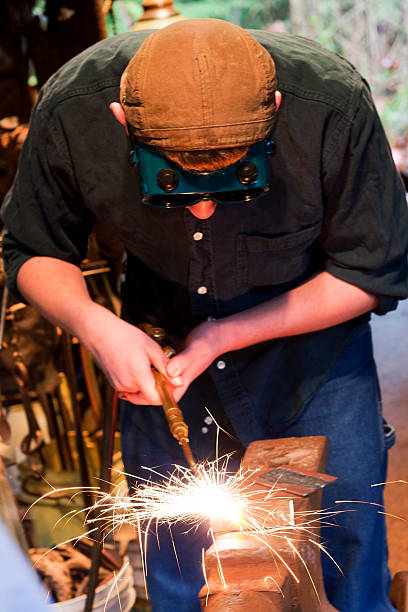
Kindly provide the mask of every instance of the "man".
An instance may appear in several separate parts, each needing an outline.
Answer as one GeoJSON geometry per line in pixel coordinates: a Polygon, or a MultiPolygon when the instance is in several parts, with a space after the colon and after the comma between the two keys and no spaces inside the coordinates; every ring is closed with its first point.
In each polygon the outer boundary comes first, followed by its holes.
{"type": "MultiPolygon", "coordinates": [[[[327,435],[329,447],[327,471],[339,477],[338,484],[328,487],[323,503],[326,508],[339,499],[358,499],[382,504],[381,488],[369,486],[385,480],[386,449],[368,321],[371,310],[383,315],[408,294],[406,259],[408,221],[404,193],[366,83],[346,61],[309,41],[281,34],[251,33],[219,20],[185,20],[154,33],[130,33],[101,42],[68,63],[44,87],[32,119],[16,180],[5,206],[5,257],[11,286],[55,322],[69,330],[91,351],[122,398],[122,446],[126,470],[138,477],[141,464],[165,470],[184,460],[168,429],[158,405],[151,365],[167,374],[189,426],[192,449],[198,460],[214,454],[215,427],[205,408],[239,439],[237,450],[255,439],[299,435],[327,435]],[[123,295],[123,321],[90,300],[79,268],[94,216],[108,224],[126,245],[127,257],[123,295]],[[134,325],[146,320],[164,327],[179,346],[177,355],[168,361],[157,344],[134,325]],[[137,169],[127,163],[129,149],[137,169]]],[[[345,512],[323,537],[344,573],[343,577],[330,561],[324,561],[325,583],[330,601],[342,612],[393,611],[388,598],[389,579],[383,517],[375,512],[345,512]]],[[[160,551],[151,537],[147,578],[153,610],[199,610],[197,593],[203,581],[200,567],[201,549],[208,541],[205,534],[174,533],[181,573],[178,568],[169,536],[160,533],[160,551]]]]}

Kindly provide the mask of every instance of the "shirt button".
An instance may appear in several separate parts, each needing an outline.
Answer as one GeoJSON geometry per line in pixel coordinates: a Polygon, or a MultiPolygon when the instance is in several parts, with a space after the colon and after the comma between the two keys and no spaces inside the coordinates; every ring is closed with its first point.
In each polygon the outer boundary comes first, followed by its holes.
{"type": "Polygon", "coordinates": [[[198,241],[202,239],[203,237],[203,233],[198,231],[193,234],[193,239],[196,241],[198,241]]]}
{"type": "Polygon", "coordinates": [[[225,361],[221,360],[219,360],[216,365],[217,369],[221,370],[225,369],[226,365],[225,361]]]}
{"type": "Polygon", "coordinates": [[[203,295],[207,293],[207,287],[205,286],[201,286],[197,289],[197,293],[200,295],[203,295]]]}
{"type": "Polygon", "coordinates": [[[211,425],[213,421],[212,417],[210,416],[206,416],[204,419],[205,424],[207,425],[211,425]]]}
{"type": "Polygon", "coordinates": [[[208,433],[208,428],[204,426],[201,428],[201,432],[204,434],[208,433]]]}

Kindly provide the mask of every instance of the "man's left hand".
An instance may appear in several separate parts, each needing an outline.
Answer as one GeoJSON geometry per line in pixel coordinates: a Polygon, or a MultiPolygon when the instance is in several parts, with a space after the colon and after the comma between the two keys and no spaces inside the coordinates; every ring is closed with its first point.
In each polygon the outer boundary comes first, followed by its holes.
{"type": "Polygon", "coordinates": [[[175,400],[179,401],[186,391],[191,383],[223,352],[216,331],[216,322],[204,322],[194,328],[184,340],[178,352],[170,361],[167,366],[167,372],[170,382],[175,386],[174,393],[175,400]]]}

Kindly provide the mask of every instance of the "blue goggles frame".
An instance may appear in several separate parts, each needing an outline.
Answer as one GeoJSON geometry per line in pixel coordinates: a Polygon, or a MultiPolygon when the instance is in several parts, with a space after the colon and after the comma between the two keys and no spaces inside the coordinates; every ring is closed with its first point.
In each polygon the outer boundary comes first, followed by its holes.
{"type": "Polygon", "coordinates": [[[143,145],[139,145],[132,149],[129,155],[131,163],[138,167],[142,199],[144,204],[158,208],[171,208],[191,206],[201,201],[210,200],[220,203],[245,202],[251,201],[269,190],[269,157],[274,153],[274,143],[270,139],[256,143],[250,147],[245,157],[223,169],[211,172],[202,172],[186,170],[158,153],[156,149],[143,145]]]}

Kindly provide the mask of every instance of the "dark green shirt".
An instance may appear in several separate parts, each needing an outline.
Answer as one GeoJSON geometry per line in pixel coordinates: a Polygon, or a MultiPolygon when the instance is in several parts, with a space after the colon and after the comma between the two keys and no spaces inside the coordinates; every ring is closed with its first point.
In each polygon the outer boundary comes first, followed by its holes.
{"type": "MultiPolygon", "coordinates": [[[[19,267],[33,255],[56,257],[78,265],[86,253],[87,239],[95,217],[110,227],[123,242],[128,253],[123,316],[134,323],[148,319],[167,328],[176,337],[183,337],[193,326],[209,317],[222,317],[245,309],[293,288],[318,271],[322,270],[380,296],[379,315],[395,308],[398,299],[408,296],[407,263],[408,219],[405,194],[366,83],[348,62],[307,39],[255,31],[251,33],[270,51],[277,65],[278,86],[284,96],[272,134],[277,151],[270,161],[271,191],[249,204],[220,204],[209,220],[198,220],[187,209],[159,210],[141,205],[137,171],[128,164],[129,140],[109,110],[108,103],[119,100],[119,80],[122,72],[147,32],[134,32],[107,39],[80,54],[59,70],[42,89],[22,153],[18,174],[2,210],[5,223],[4,254],[11,289],[16,290],[15,281],[19,267]]],[[[329,375],[368,315],[319,332],[270,341],[222,357],[225,367],[209,368],[220,398],[243,442],[248,442],[279,423],[292,421],[329,375]]]]}

